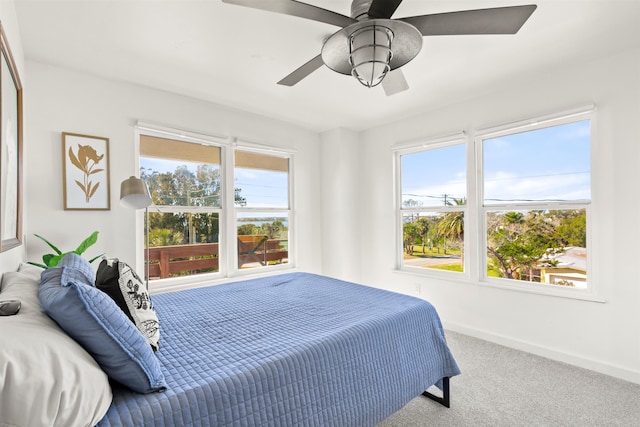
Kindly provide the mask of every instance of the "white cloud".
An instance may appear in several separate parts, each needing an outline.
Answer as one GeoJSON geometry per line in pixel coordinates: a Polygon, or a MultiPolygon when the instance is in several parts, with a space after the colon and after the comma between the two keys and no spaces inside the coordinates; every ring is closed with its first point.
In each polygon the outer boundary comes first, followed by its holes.
{"type": "Polygon", "coordinates": [[[515,200],[565,200],[590,199],[590,189],[589,174],[569,174],[542,176],[524,177],[519,177],[514,174],[505,172],[500,172],[488,178],[485,183],[484,194],[486,199],[498,199],[506,201],[515,200]]]}

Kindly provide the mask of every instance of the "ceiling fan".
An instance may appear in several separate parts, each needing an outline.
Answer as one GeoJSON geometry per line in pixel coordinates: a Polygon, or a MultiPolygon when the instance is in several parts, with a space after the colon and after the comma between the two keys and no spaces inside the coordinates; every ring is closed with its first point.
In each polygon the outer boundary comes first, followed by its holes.
{"type": "Polygon", "coordinates": [[[381,84],[388,96],[409,88],[400,68],[414,58],[422,48],[422,36],[497,34],[515,34],[536,9],[537,5],[525,5],[460,11],[390,19],[403,0],[353,0],[351,6],[351,17],[302,2],[291,0],[221,0],[225,3],[238,5],[315,20],[337,26],[341,29],[326,39],[319,54],[278,82],[279,85],[293,86],[323,65],[339,73],[356,77],[364,86],[371,87],[381,84]]]}

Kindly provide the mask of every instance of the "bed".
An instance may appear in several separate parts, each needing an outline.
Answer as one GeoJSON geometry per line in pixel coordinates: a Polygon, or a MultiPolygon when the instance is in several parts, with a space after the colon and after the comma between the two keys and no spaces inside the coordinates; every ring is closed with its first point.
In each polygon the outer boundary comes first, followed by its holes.
{"type": "Polygon", "coordinates": [[[166,391],[140,394],[111,381],[112,400],[98,426],[374,426],[435,384],[447,392],[440,400],[448,399],[448,380],[460,372],[446,342],[441,323],[433,306],[424,300],[313,274],[296,272],[208,287],[154,295],[153,302],[161,327],[160,349],[155,353],[166,382],[166,391]]]}

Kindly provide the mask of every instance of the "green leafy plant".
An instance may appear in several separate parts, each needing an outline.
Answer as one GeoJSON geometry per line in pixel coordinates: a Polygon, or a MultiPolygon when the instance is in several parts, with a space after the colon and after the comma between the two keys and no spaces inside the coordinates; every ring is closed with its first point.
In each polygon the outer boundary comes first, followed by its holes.
{"type": "MultiPolygon", "coordinates": [[[[98,231],[94,231],[91,235],[81,242],[79,246],[74,251],[63,252],[45,238],[37,234],[33,234],[46,243],[49,247],[56,252],[43,255],[42,259],[44,264],[30,262],[27,263],[44,268],[55,267],[64,256],[70,253],[74,253],[81,256],[89,247],[96,243],[98,236],[98,231]]],[[[104,255],[102,254],[96,256],[89,260],[90,263],[104,255]]]]}

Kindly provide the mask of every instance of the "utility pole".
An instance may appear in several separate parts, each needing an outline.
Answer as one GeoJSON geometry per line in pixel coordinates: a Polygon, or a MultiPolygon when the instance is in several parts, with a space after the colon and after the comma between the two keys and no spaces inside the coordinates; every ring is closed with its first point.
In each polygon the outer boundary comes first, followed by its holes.
{"type": "MultiPolygon", "coordinates": [[[[190,211],[188,214],[188,238],[189,244],[194,244],[195,242],[195,231],[193,227],[193,221],[192,217],[193,215],[190,211]]],[[[191,207],[191,187],[188,183],[187,186],[186,190],[187,202],[187,206],[191,207]]]]}

